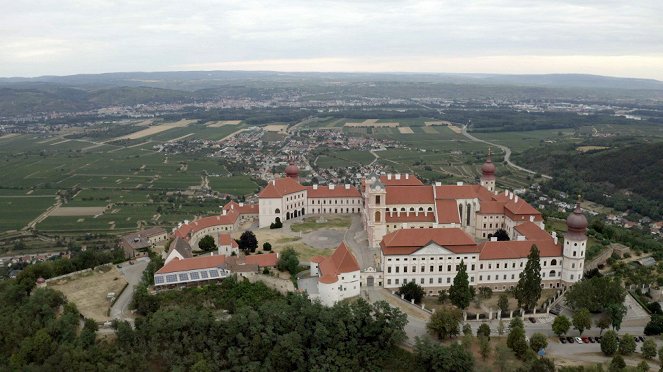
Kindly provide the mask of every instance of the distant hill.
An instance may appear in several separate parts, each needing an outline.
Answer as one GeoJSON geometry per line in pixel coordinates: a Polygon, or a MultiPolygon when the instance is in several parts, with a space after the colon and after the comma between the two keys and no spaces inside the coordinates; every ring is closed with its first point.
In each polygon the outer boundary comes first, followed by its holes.
{"type": "Polygon", "coordinates": [[[582,153],[576,152],[574,144],[532,148],[516,156],[517,162],[522,165],[553,176],[552,187],[572,194],[579,193],[588,199],[621,210],[631,209],[656,219],[663,219],[663,189],[661,185],[661,175],[663,175],[663,142],[620,146],[602,151],[582,153]]]}

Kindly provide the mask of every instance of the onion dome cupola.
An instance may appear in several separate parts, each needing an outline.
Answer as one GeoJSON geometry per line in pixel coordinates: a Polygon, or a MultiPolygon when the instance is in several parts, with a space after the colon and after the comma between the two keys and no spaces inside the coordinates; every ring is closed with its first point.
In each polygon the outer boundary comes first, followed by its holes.
{"type": "Polygon", "coordinates": [[[571,234],[581,236],[585,236],[588,225],[587,217],[582,213],[580,206],[580,200],[578,200],[575,208],[572,213],[568,216],[566,221],[567,227],[567,236],[571,234]]]}
{"type": "Polygon", "coordinates": [[[286,166],[285,171],[286,176],[290,178],[297,179],[298,179],[299,175],[299,168],[295,165],[294,160],[291,159],[288,166],[286,166]]]}
{"type": "Polygon", "coordinates": [[[488,152],[488,156],[486,160],[482,166],[481,165],[482,177],[485,179],[495,179],[496,166],[495,165],[492,161],[491,156],[491,149],[489,148],[488,152]]]}

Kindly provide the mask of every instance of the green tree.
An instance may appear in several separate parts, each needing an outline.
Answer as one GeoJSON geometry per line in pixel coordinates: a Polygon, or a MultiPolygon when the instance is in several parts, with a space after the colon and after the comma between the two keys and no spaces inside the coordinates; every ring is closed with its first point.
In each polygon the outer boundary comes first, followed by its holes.
{"type": "Polygon", "coordinates": [[[657,346],[654,340],[650,338],[647,338],[643,343],[641,347],[641,351],[643,358],[648,359],[652,359],[656,357],[657,353],[657,346]]]}
{"type": "Polygon", "coordinates": [[[626,365],[625,361],[621,355],[615,355],[611,361],[609,366],[609,370],[610,372],[617,371],[621,371],[625,369],[626,365]]]}
{"type": "Polygon", "coordinates": [[[447,290],[440,290],[439,292],[438,290],[438,295],[437,302],[440,304],[447,302],[445,301],[449,299],[447,290]]]}
{"type": "Polygon", "coordinates": [[[474,295],[469,283],[468,275],[466,271],[466,267],[462,259],[459,266],[459,270],[454,279],[452,285],[449,289],[449,297],[452,303],[460,309],[464,309],[468,307],[474,295]]]}
{"type": "Polygon", "coordinates": [[[614,303],[607,306],[606,310],[610,317],[613,329],[618,330],[620,329],[623,318],[626,314],[627,310],[626,306],[622,303],[614,303]]]}
{"type": "Polygon", "coordinates": [[[600,335],[602,335],[602,333],[605,329],[609,328],[611,324],[611,320],[609,316],[603,316],[596,320],[595,324],[599,329],[600,327],[600,335]]]}
{"type": "Polygon", "coordinates": [[[258,246],[258,242],[255,235],[252,231],[248,230],[243,232],[239,240],[238,244],[240,249],[244,251],[254,253],[258,246]]]}
{"type": "Polygon", "coordinates": [[[272,246],[269,242],[265,242],[262,247],[263,251],[270,251],[272,250],[272,246]]]}
{"type": "Polygon", "coordinates": [[[645,372],[649,371],[650,367],[648,363],[646,361],[642,361],[636,366],[636,370],[640,372],[645,372]]]}
{"type": "Polygon", "coordinates": [[[533,245],[529,254],[527,263],[524,269],[520,274],[518,283],[514,289],[514,295],[518,302],[518,306],[527,310],[530,310],[534,308],[541,295],[541,271],[539,251],[536,245],[533,245]]]}
{"type": "Polygon", "coordinates": [[[627,333],[622,336],[619,341],[619,351],[621,355],[627,356],[635,352],[637,346],[633,336],[632,336],[627,333]]]}
{"type": "Polygon", "coordinates": [[[615,331],[609,330],[601,338],[600,344],[601,350],[606,356],[610,356],[614,355],[617,351],[619,346],[617,333],[615,331]]]}
{"type": "Polygon", "coordinates": [[[578,309],[573,313],[573,317],[572,322],[575,329],[578,330],[580,335],[586,330],[591,329],[591,315],[587,309],[578,309]]]}
{"type": "Polygon", "coordinates": [[[565,335],[568,331],[570,329],[571,323],[569,319],[565,316],[564,315],[560,315],[555,318],[555,319],[552,324],[552,329],[555,334],[559,336],[565,335]]]}
{"type": "Polygon", "coordinates": [[[590,278],[581,280],[570,287],[567,291],[565,295],[568,304],[572,309],[586,308],[593,313],[597,313],[606,310],[609,305],[614,304],[623,304],[626,294],[625,288],[624,290],[619,279],[603,276],[595,276],[590,278]]]}
{"type": "Polygon", "coordinates": [[[510,323],[510,329],[509,333],[507,337],[507,346],[512,349],[517,357],[523,359],[526,355],[529,348],[526,339],[524,327],[524,324],[520,318],[516,316],[510,323]]]}
{"type": "Polygon", "coordinates": [[[277,269],[281,271],[287,271],[292,275],[296,275],[299,265],[299,261],[297,252],[291,248],[286,248],[280,255],[277,264],[277,269]]]}
{"type": "Polygon", "coordinates": [[[463,325],[462,330],[463,335],[467,335],[472,336],[472,328],[470,324],[468,323],[467,323],[463,325]]]}
{"type": "Polygon", "coordinates": [[[217,246],[216,245],[213,237],[209,235],[205,235],[198,243],[198,247],[202,250],[206,252],[210,252],[216,250],[217,246]]]}
{"type": "Polygon", "coordinates": [[[455,308],[441,308],[432,315],[427,325],[427,329],[441,339],[458,335],[459,333],[459,326],[462,319],[462,314],[460,310],[455,308]]]}
{"type": "Polygon", "coordinates": [[[477,333],[477,337],[482,336],[486,337],[486,338],[490,339],[490,336],[491,330],[488,324],[486,323],[482,323],[478,328],[477,333]]]}
{"type": "Polygon", "coordinates": [[[425,292],[423,288],[419,285],[412,281],[402,284],[397,293],[400,295],[403,295],[405,300],[408,301],[414,300],[415,303],[420,304],[425,292]]]}
{"type": "Polygon", "coordinates": [[[530,346],[533,351],[536,352],[543,348],[546,348],[548,345],[547,337],[541,333],[534,333],[530,339],[530,346]]]}
{"type": "Polygon", "coordinates": [[[509,301],[507,293],[503,293],[499,295],[498,303],[497,305],[500,310],[500,311],[504,313],[509,312],[509,301]]]}
{"type": "Polygon", "coordinates": [[[483,360],[486,360],[490,354],[491,349],[490,346],[489,338],[484,336],[479,336],[478,339],[479,344],[480,354],[483,360]]]}
{"type": "Polygon", "coordinates": [[[470,372],[474,370],[474,359],[470,351],[465,349],[459,343],[452,343],[449,347],[445,347],[431,340],[427,337],[421,338],[417,337],[415,340],[415,361],[419,369],[427,371],[454,372],[458,371],[463,372],[470,372]]]}
{"type": "Polygon", "coordinates": [[[659,365],[660,363],[663,367],[663,347],[662,347],[658,349],[658,353],[659,365]]]}

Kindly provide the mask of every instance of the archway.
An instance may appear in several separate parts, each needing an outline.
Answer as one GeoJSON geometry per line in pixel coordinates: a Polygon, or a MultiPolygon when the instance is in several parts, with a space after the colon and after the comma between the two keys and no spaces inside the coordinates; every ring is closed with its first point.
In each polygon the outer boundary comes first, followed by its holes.
{"type": "Polygon", "coordinates": [[[370,287],[374,286],[374,277],[372,276],[368,276],[367,279],[367,286],[370,287]]]}
{"type": "Polygon", "coordinates": [[[290,212],[287,212],[286,215],[286,220],[289,220],[290,218],[290,212]]]}
{"type": "Polygon", "coordinates": [[[375,222],[377,222],[377,223],[381,222],[381,215],[380,211],[376,211],[375,214],[375,222]]]}
{"type": "Polygon", "coordinates": [[[301,215],[303,216],[305,214],[305,210],[303,207],[301,210],[301,215]]]}

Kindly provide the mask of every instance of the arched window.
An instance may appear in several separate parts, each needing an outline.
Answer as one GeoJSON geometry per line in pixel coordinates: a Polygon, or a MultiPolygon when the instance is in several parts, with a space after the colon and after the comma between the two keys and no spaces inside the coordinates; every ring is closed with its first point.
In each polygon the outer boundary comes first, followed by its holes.
{"type": "Polygon", "coordinates": [[[403,206],[401,209],[401,212],[405,212],[406,210],[403,206]]]}
{"type": "Polygon", "coordinates": [[[381,215],[380,211],[376,211],[375,214],[375,222],[381,222],[381,215]]]}
{"type": "Polygon", "coordinates": [[[458,206],[459,210],[459,216],[461,220],[461,224],[463,220],[462,221],[463,215],[463,205],[461,204],[458,206]]]}
{"type": "Polygon", "coordinates": [[[556,259],[552,259],[551,264],[551,266],[553,266],[557,265],[557,263],[556,259]]]}
{"type": "Polygon", "coordinates": [[[427,211],[432,212],[433,211],[432,207],[428,207],[427,211]]]}
{"type": "Polygon", "coordinates": [[[424,211],[423,207],[419,207],[418,211],[421,212],[423,212],[424,211]]]}
{"type": "Polygon", "coordinates": [[[556,271],[554,270],[550,270],[549,275],[549,277],[554,277],[552,278],[556,277],[556,271]]]}
{"type": "Polygon", "coordinates": [[[466,217],[466,225],[468,225],[468,227],[471,223],[470,218],[471,220],[471,205],[469,204],[467,204],[466,217]]]}
{"type": "Polygon", "coordinates": [[[414,212],[415,210],[415,208],[414,207],[410,207],[410,212],[414,212]]]}
{"type": "Polygon", "coordinates": [[[278,208],[276,208],[275,213],[278,214],[280,213],[280,209],[278,208]]]}

